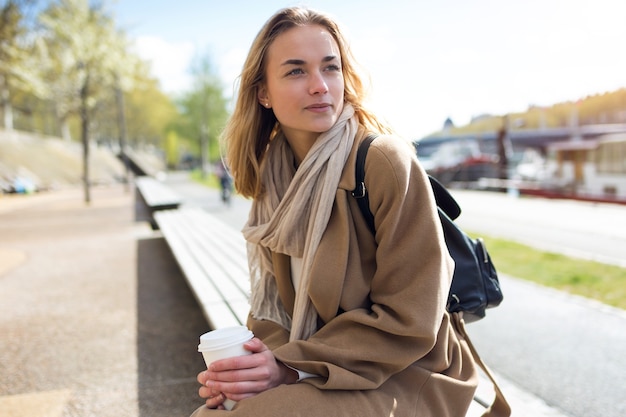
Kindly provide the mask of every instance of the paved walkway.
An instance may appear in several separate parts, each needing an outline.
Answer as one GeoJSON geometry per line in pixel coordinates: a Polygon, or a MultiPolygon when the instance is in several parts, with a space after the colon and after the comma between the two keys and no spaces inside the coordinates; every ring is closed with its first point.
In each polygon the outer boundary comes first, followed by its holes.
{"type": "Polygon", "coordinates": [[[83,417],[188,416],[200,403],[195,376],[203,366],[202,357],[195,352],[198,335],[208,330],[207,326],[164,241],[143,222],[135,222],[134,195],[120,186],[94,189],[90,206],[84,205],[80,189],[23,197],[0,197],[0,365],[0,417],[42,416],[51,417],[79,416],[83,417]]]}

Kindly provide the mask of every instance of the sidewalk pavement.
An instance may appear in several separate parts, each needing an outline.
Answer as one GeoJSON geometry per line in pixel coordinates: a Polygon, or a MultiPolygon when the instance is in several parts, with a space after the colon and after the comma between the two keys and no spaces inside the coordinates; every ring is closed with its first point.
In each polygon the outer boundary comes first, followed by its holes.
{"type": "MultiPolygon", "coordinates": [[[[121,186],[93,188],[91,205],[84,205],[81,189],[73,189],[32,196],[0,197],[0,331],[4,336],[0,341],[0,417],[44,416],[153,417],[187,416],[202,403],[197,394],[196,374],[205,367],[201,357],[196,351],[198,336],[208,330],[207,324],[164,240],[143,221],[132,191],[128,192],[121,186]]],[[[513,417],[565,417],[536,398],[500,378],[501,386],[513,408],[513,417]]],[[[469,415],[481,415],[476,407],[469,415]]]]}
{"type": "Polygon", "coordinates": [[[91,206],[84,205],[81,190],[67,190],[32,196],[0,197],[0,334],[0,417],[44,416],[153,417],[187,416],[203,402],[197,395],[196,374],[204,368],[203,360],[196,350],[199,335],[209,329],[166,244],[145,222],[136,222],[134,218],[134,195],[120,186],[93,189],[91,206]]]}

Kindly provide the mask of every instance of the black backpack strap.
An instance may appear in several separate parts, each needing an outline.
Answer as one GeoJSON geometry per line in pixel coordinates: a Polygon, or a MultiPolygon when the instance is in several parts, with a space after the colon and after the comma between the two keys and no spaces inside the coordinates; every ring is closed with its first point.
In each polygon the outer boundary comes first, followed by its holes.
{"type": "Polygon", "coordinates": [[[461,209],[460,207],[454,198],[444,186],[437,180],[433,177],[428,175],[437,206],[441,208],[448,217],[452,220],[458,218],[461,213],[461,209]]]}
{"type": "MultiPolygon", "coordinates": [[[[364,182],[365,176],[365,161],[369,147],[373,141],[378,136],[375,134],[369,134],[359,146],[357,153],[356,168],[355,167],[356,188],[352,191],[352,195],[356,198],[362,213],[372,233],[375,233],[374,217],[369,208],[369,200],[366,186],[364,182]]],[[[450,219],[455,220],[461,213],[461,209],[455,199],[443,185],[433,177],[429,175],[429,179],[434,195],[437,204],[450,219]]]]}
{"type": "Polygon", "coordinates": [[[367,190],[364,182],[365,180],[365,161],[369,147],[372,142],[378,135],[373,134],[369,134],[358,147],[355,172],[356,183],[356,187],[352,192],[352,196],[356,198],[360,209],[372,233],[375,233],[374,217],[369,208],[369,200],[367,190]]]}

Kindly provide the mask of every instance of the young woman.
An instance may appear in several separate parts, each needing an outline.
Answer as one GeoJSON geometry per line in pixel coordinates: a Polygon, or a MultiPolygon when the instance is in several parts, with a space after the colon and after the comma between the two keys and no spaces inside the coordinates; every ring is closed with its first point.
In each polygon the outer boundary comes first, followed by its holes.
{"type": "Polygon", "coordinates": [[[193,415],[268,416],[286,415],[319,416],[464,416],[473,396],[478,378],[467,344],[458,334],[445,306],[454,266],[444,243],[429,182],[410,144],[398,138],[362,105],[364,90],[346,43],[336,23],[326,15],[302,8],[287,8],[274,15],[257,35],[244,65],[236,108],[223,135],[228,163],[239,193],[254,200],[243,234],[248,242],[252,285],[248,326],[257,336],[245,346],[253,354],[219,361],[198,375],[200,396],[207,400],[193,415]],[[355,187],[355,161],[358,144],[371,132],[379,135],[368,152],[365,181],[376,226],[375,236],[369,229],[351,192],[355,187]],[[232,411],[220,411],[225,397],[239,402],[232,411]]]}

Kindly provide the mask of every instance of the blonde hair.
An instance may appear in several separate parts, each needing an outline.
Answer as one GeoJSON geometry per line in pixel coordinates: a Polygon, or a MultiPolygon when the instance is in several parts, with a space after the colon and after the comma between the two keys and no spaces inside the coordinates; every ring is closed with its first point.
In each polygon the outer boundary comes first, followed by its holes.
{"type": "Polygon", "coordinates": [[[221,136],[222,144],[225,148],[227,162],[237,190],[242,196],[256,198],[263,192],[260,173],[262,161],[268,146],[278,127],[277,120],[272,110],[261,106],[257,97],[258,89],[263,85],[265,78],[266,58],[269,47],[278,36],[290,29],[298,26],[317,25],[324,27],[334,38],[339,48],[341,56],[341,65],[344,78],[344,101],[352,104],[360,124],[367,130],[382,133],[391,133],[391,129],[378,119],[364,107],[365,91],[364,83],[356,68],[356,63],[336,22],[327,15],[303,7],[291,7],[280,10],[268,20],[257,35],[250,49],[239,79],[239,90],[234,110],[221,136]]]}

